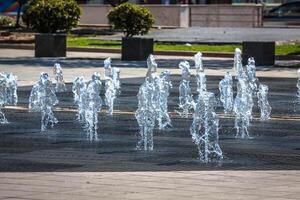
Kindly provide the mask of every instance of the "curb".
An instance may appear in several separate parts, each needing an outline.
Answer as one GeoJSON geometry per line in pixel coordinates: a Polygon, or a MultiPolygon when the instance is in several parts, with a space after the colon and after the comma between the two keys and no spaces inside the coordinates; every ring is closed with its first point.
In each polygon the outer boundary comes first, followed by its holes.
{"type": "MultiPolygon", "coordinates": [[[[67,51],[80,52],[102,53],[110,53],[121,54],[121,49],[103,48],[96,48],[76,47],[67,47],[67,51]]],[[[190,51],[154,51],[155,56],[156,55],[169,56],[193,56],[198,52],[190,51]]],[[[34,45],[24,44],[0,44],[0,49],[13,49],[30,50],[34,50],[34,45]]],[[[207,52],[203,52],[203,56],[206,57],[211,57],[228,58],[232,58],[234,57],[234,53],[225,53],[207,52]]],[[[287,60],[285,61],[292,60],[300,60],[300,55],[275,55],[275,59],[278,60],[287,60]]]]}

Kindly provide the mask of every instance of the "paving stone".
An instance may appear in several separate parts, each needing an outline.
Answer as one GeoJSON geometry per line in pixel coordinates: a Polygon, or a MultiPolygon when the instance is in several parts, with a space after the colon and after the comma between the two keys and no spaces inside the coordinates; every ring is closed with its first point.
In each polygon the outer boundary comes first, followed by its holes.
{"type": "MultiPolygon", "coordinates": [[[[41,69],[50,73],[53,60],[32,60],[27,62],[4,59],[0,60],[0,70],[16,72],[21,80],[19,91],[19,106],[2,109],[11,123],[0,126],[0,199],[16,198],[23,199],[160,199],[277,199],[297,199],[300,195],[298,187],[300,180],[300,133],[300,121],[299,112],[294,110],[295,106],[294,101],[297,88],[296,70],[258,69],[260,80],[270,86],[270,94],[269,99],[273,108],[272,119],[264,124],[257,120],[259,114],[256,107],[254,113],[255,118],[249,131],[255,137],[250,140],[238,140],[234,139],[233,117],[223,115],[221,107],[217,106],[217,112],[220,116],[220,144],[225,155],[225,159],[222,165],[203,165],[198,162],[196,149],[190,138],[189,129],[192,119],[182,119],[175,113],[178,101],[178,87],[180,79],[177,69],[171,68],[173,73],[172,80],[174,86],[171,92],[169,108],[172,116],[173,126],[168,132],[155,131],[155,148],[153,152],[135,151],[137,127],[134,115],[137,104],[136,96],[138,88],[143,81],[143,77],[146,71],[144,62],[138,63],[125,63],[116,61],[116,65],[124,71],[122,78],[122,93],[116,102],[116,113],[112,117],[107,115],[105,110],[99,114],[100,120],[99,133],[103,141],[96,143],[87,142],[81,126],[74,121],[76,108],[73,104],[70,82],[75,75],[84,73],[88,75],[98,69],[103,75],[103,69],[98,68],[104,60],[94,61],[75,60],[70,62],[64,61],[68,66],[63,69],[66,76],[68,91],[57,96],[61,100],[54,113],[60,121],[53,129],[49,129],[46,134],[40,134],[40,114],[27,112],[29,94],[33,80],[33,72],[37,77],[41,69]],[[75,63],[82,65],[87,64],[86,68],[72,67],[75,63]],[[127,67],[134,64],[135,68],[127,67]],[[36,62],[37,66],[32,66],[36,62]]],[[[218,93],[218,83],[225,71],[231,68],[229,64],[233,60],[207,60],[207,75],[208,90],[218,93]],[[226,69],[216,69],[221,63],[229,65],[226,69]]],[[[161,60],[159,64],[166,66],[179,64],[176,60],[165,61],[161,60]]],[[[192,80],[192,88],[195,89],[195,82],[192,80]]]]}

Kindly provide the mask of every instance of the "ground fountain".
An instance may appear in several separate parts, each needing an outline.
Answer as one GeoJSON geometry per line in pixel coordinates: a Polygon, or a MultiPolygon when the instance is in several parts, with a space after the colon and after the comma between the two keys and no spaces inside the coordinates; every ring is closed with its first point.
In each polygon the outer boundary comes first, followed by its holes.
{"type": "Polygon", "coordinates": [[[206,76],[204,72],[202,57],[202,53],[200,52],[198,52],[198,53],[194,55],[195,60],[196,76],[197,87],[197,91],[199,95],[200,98],[202,92],[206,91],[206,76]]]}
{"type": "Polygon", "coordinates": [[[248,59],[248,63],[245,70],[244,69],[242,64],[241,51],[237,48],[235,51],[234,64],[234,68],[236,72],[237,86],[237,93],[236,98],[234,102],[233,110],[235,114],[235,127],[237,130],[236,138],[240,138],[245,139],[250,137],[248,130],[248,128],[252,119],[252,110],[257,98],[259,108],[261,113],[260,120],[265,121],[269,119],[271,112],[271,108],[268,102],[268,97],[267,99],[268,91],[268,86],[263,84],[259,84],[259,80],[256,76],[256,70],[255,61],[252,57],[248,59]]]}
{"type": "Polygon", "coordinates": [[[234,60],[234,69],[236,73],[236,79],[243,78],[243,74],[245,73],[243,67],[242,63],[241,50],[238,48],[235,49],[234,60]]]}
{"type": "Polygon", "coordinates": [[[108,111],[110,115],[113,115],[114,103],[115,97],[116,99],[117,91],[113,81],[110,77],[108,77],[105,82],[105,103],[108,107],[109,108],[108,111]]]}
{"type": "Polygon", "coordinates": [[[92,76],[92,80],[85,82],[83,77],[76,77],[73,83],[72,89],[74,101],[76,105],[78,110],[77,115],[77,119],[82,125],[87,134],[87,139],[90,141],[99,141],[97,130],[98,130],[98,112],[100,112],[102,107],[102,100],[100,96],[100,92],[102,83],[101,82],[99,73],[95,72],[92,76]]]}
{"type": "Polygon", "coordinates": [[[197,91],[199,95],[199,98],[202,94],[202,93],[206,91],[207,90],[206,87],[206,76],[204,72],[198,72],[200,73],[196,74],[197,90],[197,91]]]}
{"type": "Polygon", "coordinates": [[[43,72],[42,72],[40,76],[40,80],[34,85],[31,91],[29,99],[29,111],[32,112],[41,112],[42,115],[41,120],[41,132],[46,131],[47,127],[50,124],[52,128],[58,121],[55,117],[53,111],[53,106],[57,105],[58,104],[58,100],[55,93],[53,86],[48,74],[43,72]]]}
{"type": "Polygon", "coordinates": [[[154,130],[156,117],[155,116],[155,109],[153,103],[154,90],[154,86],[153,82],[150,77],[146,77],[146,79],[139,89],[138,96],[137,94],[138,102],[138,108],[136,111],[135,116],[137,120],[139,127],[139,140],[136,147],[137,150],[153,150],[153,132],[154,130]]]}
{"type": "Polygon", "coordinates": [[[270,119],[271,109],[271,107],[268,101],[268,86],[263,84],[260,84],[259,87],[259,89],[257,93],[258,101],[258,105],[260,108],[260,120],[262,121],[266,121],[270,119]]]}
{"type": "Polygon", "coordinates": [[[104,74],[106,79],[106,77],[111,77],[112,75],[111,71],[112,72],[111,62],[111,58],[109,57],[105,59],[104,62],[104,68],[105,74],[104,74]]]}
{"type": "Polygon", "coordinates": [[[196,74],[200,74],[199,73],[204,71],[203,66],[202,58],[202,54],[203,53],[199,52],[198,53],[194,55],[195,66],[196,70],[196,74]]]}
{"type": "Polygon", "coordinates": [[[171,87],[172,89],[172,84],[170,78],[170,72],[169,70],[165,70],[160,74],[159,81],[159,105],[159,109],[157,110],[158,116],[157,115],[158,125],[160,130],[164,129],[168,126],[171,126],[171,121],[170,117],[168,113],[168,99],[170,92],[171,87]]]}
{"type": "Polygon", "coordinates": [[[224,77],[219,83],[220,99],[220,100],[222,104],[224,109],[224,113],[227,114],[231,113],[233,108],[233,82],[232,77],[230,73],[231,72],[227,72],[224,77]]]}
{"type": "Polygon", "coordinates": [[[170,71],[166,70],[162,72],[159,76],[156,72],[157,66],[154,56],[150,55],[147,61],[148,67],[147,77],[144,82],[139,89],[138,96],[137,94],[138,102],[138,108],[135,115],[139,126],[139,140],[136,148],[139,150],[153,150],[153,135],[154,129],[157,123],[160,130],[164,129],[168,126],[171,126],[171,121],[168,112],[168,103],[169,91],[172,86],[170,78],[170,71]]]}
{"type": "Polygon", "coordinates": [[[62,69],[60,64],[59,63],[55,63],[53,68],[53,72],[55,76],[56,83],[56,87],[55,88],[56,92],[62,92],[66,91],[65,81],[64,81],[62,69]]]}
{"type": "Polygon", "coordinates": [[[249,86],[251,89],[253,97],[256,96],[258,89],[259,80],[257,79],[256,74],[256,70],[255,61],[253,57],[252,57],[248,59],[248,63],[246,67],[246,72],[249,84],[249,86]]]}
{"type": "Polygon", "coordinates": [[[156,73],[157,69],[157,64],[155,60],[155,58],[151,53],[147,59],[147,64],[148,70],[146,76],[146,77],[150,77],[152,75],[150,74],[156,73]]]}
{"type": "Polygon", "coordinates": [[[84,129],[87,133],[87,139],[90,141],[97,141],[99,140],[97,131],[98,129],[98,112],[100,112],[102,107],[102,100],[100,96],[101,82],[99,73],[95,72],[92,76],[92,80],[89,81],[86,85],[85,97],[83,106],[85,110],[84,113],[84,121],[83,125],[84,129]]]}
{"type": "Polygon", "coordinates": [[[298,80],[297,85],[296,85],[298,89],[297,94],[298,101],[300,104],[300,70],[299,68],[297,72],[298,76],[298,80]]]}
{"type": "Polygon", "coordinates": [[[247,71],[244,70],[242,63],[241,50],[237,48],[235,49],[234,64],[234,68],[236,73],[237,85],[237,94],[234,103],[233,109],[235,116],[235,127],[237,131],[236,138],[240,138],[245,139],[250,138],[249,131],[248,133],[248,128],[252,119],[252,110],[254,105],[253,100],[253,90],[250,84],[252,79],[256,78],[255,73],[255,66],[252,62],[252,59],[249,59],[250,63],[247,67],[247,71]]]}
{"type": "Polygon", "coordinates": [[[0,124],[4,124],[8,123],[4,113],[2,112],[1,107],[5,106],[6,105],[16,105],[18,100],[17,91],[17,77],[10,73],[6,73],[2,72],[0,74],[0,124]]]}
{"type": "Polygon", "coordinates": [[[234,104],[233,110],[235,114],[235,127],[237,130],[236,138],[241,138],[243,139],[250,138],[248,130],[248,128],[252,119],[252,109],[254,104],[253,103],[252,92],[247,79],[246,75],[244,73],[243,77],[239,77],[237,85],[237,94],[235,99],[234,104]]]}
{"type": "Polygon", "coordinates": [[[113,67],[112,70],[112,79],[116,92],[116,93],[118,96],[121,92],[121,88],[120,73],[120,69],[116,67],[113,67]]]}
{"type": "Polygon", "coordinates": [[[181,70],[182,79],[179,86],[179,106],[180,110],[179,113],[181,117],[187,118],[189,114],[190,110],[194,109],[193,108],[194,102],[190,86],[190,66],[188,62],[186,61],[184,61],[179,63],[179,67],[181,70]]]}
{"type": "Polygon", "coordinates": [[[198,98],[195,107],[195,111],[193,117],[193,122],[191,126],[190,131],[192,138],[193,142],[197,145],[198,150],[199,158],[201,162],[206,163],[217,161],[219,161],[223,159],[222,151],[218,143],[219,137],[218,133],[219,125],[219,120],[214,110],[215,102],[215,97],[213,93],[209,92],[203,92],[201,96],[203,98],[198,98]]]}
{"type": "Polygon", "coordinates": [[[80,76],[82,77],[76,77],[74,81],[73,82],[72,89],[74,102],[77,107],[78,111],[76,115],[79,122],[84,123],[85,121],[85,108],[86,90],[86,84],[84,80],[84,77],[80,76]]]}
{"type": "Polygon", "coordinates": [[[105,78],[105,103],[108,107],[109,108],[108,111],[111,116],[113,113],[114,106],[114,102],[115,98],[119,95],[121,91],[120,76],[120,69],[115,67],[111,67],[111,58],[108,58],[104,60],[105,78]]]}

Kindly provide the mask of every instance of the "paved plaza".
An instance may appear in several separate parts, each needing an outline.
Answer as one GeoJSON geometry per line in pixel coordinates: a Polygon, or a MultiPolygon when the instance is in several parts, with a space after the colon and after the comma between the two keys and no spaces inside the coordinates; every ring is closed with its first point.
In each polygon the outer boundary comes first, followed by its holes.
{"type": "Polygon", "coordinates": [[[162,200],[185,199],[193,199],[197,200],[202,199],[221,200],[226,199],[246,200],[244,199],[255,200],[259,199],[268,200],[282,200],[299,199],[299,183],[300,175],[299,171],[271,171],[179,171],[157,172],[86,172],[68,173],[58,172],[54,173],[50,172],[44,173],[0,173],[0,199],[41,200],[56,200],[61,199],[70,200],[85,199],[132,200],[139,200],[143,199],[147,200],[158,199],[162,200]]]}
{"type": "MultiPolygon", "coordinates": [[[[173,126],[166,131],[155,131],[153,152],[135,151],[138,128],[134,113],[138,106],[136,97],[139,86],[143,83],[146,72],[146,62],[121,62],[118,55],[104,54],[86,54],[84,59],[77,54],[69,54],[69,58],[45,59],[32,58],[32,51],[17,51],[13,55],[7,49],[0,57],[0,71],[12,72],[19,77],[19,106],[9,106],[3,109],[10,123],[0,127],[0,199],[154,199],[273,199],[299,199],[300,191],[300,114],[299,105],[296,101],[297,83],[296,69],[288,68],[273,68],[259,67],[257,73],[260,81],[270,87],[269,100],[272,107],[272,116],[269,122],[258,121],[259,113],[256,105],[254,109],[254,119],[249,130],[253,138],[249,140],[235,139],[234,116],[224,116],[221,106],[217,106],[217,112],[220,118],[220,144],[225,156],[223,163],[204,165],[198,162],[196,146],[192,142],[189,129],[193,118],[183,119],[177,113],[179,76],[178,64],[181,58],[163,57],[158,58],[159,71],[166,69],[171,70],[173,87],[169,99],[169,109],[173,126]],[[107,55],[114,58],[112,65],[121,68],[122,93],[115,103],[115,112],[113,116],[108,116],[106,107],[99,115],[99,135],[102,142],[96,143],[88,142],[80,124],[75,121],[76,108],[73,103],[71,84],[75,76],[84,75],[86,79],[90,79],[91,74],[96,71],[103,75],[103,60],[107,55]],[[55,114],[60,122],[44,134],[40,133],[40,114],[28,112],[28,99],[32,85],[38,80],[41,71],[47,72],[52,76],[52,67],[55,62],[61,62],[68,90],[58,95],[59,103],[55,109],[55,114]]],[[[224,59],[211,58],[203,60],[207,77],[207,89],[218,95],[218,84],[227,70],[232,70],[233,59],[224,59]]],[[[196,96],[196,83],[192,78],[192,89],[196,96]]],[[[181,59],[191,60],[190,56],[181,59]]]]}
{"type": "MultiPolygon", "coordinates": [[[[245,28],[237,27],[239,28],[219,27],[191,27],[187,28],[166,29],[158,30],[154,30],[145,36],[146,37],[154,38],[155,41],[168,42],[180,42],[203,43],[241,43],[244,41],[299,41],[300,29],[298,28],[245,28]]],[[[120,33],[115,35],[101,36],[101,39],[105,38],[108,39],[121,39],[122,35],[120,33]]]]}

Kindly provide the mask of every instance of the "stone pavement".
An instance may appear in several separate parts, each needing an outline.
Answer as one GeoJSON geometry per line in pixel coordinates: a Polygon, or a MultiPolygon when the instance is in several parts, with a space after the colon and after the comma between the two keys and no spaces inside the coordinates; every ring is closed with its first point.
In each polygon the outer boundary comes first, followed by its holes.
{"type": "MultiPolygon", "coordinates": [[[[295,103],[296,85],[296,69],[259,68],[258,72],[261,81],[270,87],[269,99],[273,110],[272,120],[263,123],[258,120],[257,106],[250,131],[254,138],[250,140],[238,140],[234,139],[233,116],[224,116],[220,107],[216,107],[220,118],[220,144],[225,156],[224,162],[219,165],[202,165],[196,161],[197,153],[189,134],[190,119],[181,119],[175,112],[178,101],[178,59],[159,59],[158,63],[161,68],[171,69],[173,86],[169,103],[173,126],[166,132],[155,131],[155,151],[147,153],[134,150],[138,129],[134,115],[137,106],[136,94],[146,72],[146,62],[123,62],[114,57],[113,66],[121,67],[122,81],[122,94],[116,101],[114,117],[108,116],[105,109],[99,114],[100,120],[99,132],[102,140],[99,144],[86,142],[85,134],[79,124],[75,122],[75,107],[72,102],[71,84],[68,85],[68,91],[58,95],[60,102],[54,113],[61,122],[44,134],[39,133],[40,114],[36,113],[28,113],[28,98],[31,86],[38,78],[40,72],[45,71],[52,75],[52,67],[55,61],[61,62],[64,74],[68,83],[77,75],[89,77],[95,70],[103,74],[103,57],[112,55],[97,54],[85,59],[78,59],[79,53],[67,59],[36,59],[29,55],[29,51],[12,52],[8,54],[0,54],[0,71],[13,72],[19,76],[19,103],[17,107],[8,107],[3,110],[11,123],[0,127],[0,199],[130,199],[241,199],[299,199],[300,173],[300,116],[295,103]]],[[[227,70],[232,69],[232,59],[207,59],[203,62],[206,67],[208,90],[218,94],[218,82],[227,70]]],[[[191,87],[195,92],[195,82],[191,87]]]]}
{"type": "MultiPolygon", "coordinates": [[[[19,76],[18,84],[22,86],[27,85],[31,85],[35,83],[36,79],[42,71],[52,73],[52,68],[55,62],[60,62],[64,70],[64,74],[66,82],[72,82],[74,77],[81,75],[90,76],[94,71],[98,71],[103,75],[103,59],[110,57],[113,59],[113,65],[122,68],[122,78],[142,77],[145,76],[147,69],[146,62],[144,61],[137,62],[133,61],[129,62],[124,62],[120,61],[120,54],[106,53],[76,52],[68,52],[68,58],[34,58],[34,50],[0,49],[0,71],[9,71],[19,76]]],[[[204,64],[206,67],[206,75],[214,75],[223,76],[226,71],[232,70],[233,60],[229,58],[204,58],[204,64]]],[[[165,68],[170,69],[173,74],[179,74],[180,72],[178,65],[181,60],[188,60],[193,66],[193,57],[189,57],[185,56],[181,57],[175,56],[156,56],[161,71],[165,68]]],[[[260,67],[257,70],[257,75],[267,77],[288,77],[297,78],[296,69],[290,68],[260,67]]],[[[300,63],[300,61],[297,60],[293,61],[275,61],[279,65],[287,65],[300,63]]]]}
{"type": "Polygon", "coordinates": [[[243,200],[247,199],[252,200],[262,199],[265,200],[282,200],[299,199],[300,171],[180,171],[174,172],[110,172],[96,173],[92,172],[64,173],[24,173],[0,173],[0,200],[4,199],[58,200],[62,199],[71,200],[83,199],[86,200],[97,199],[120,200],[150,200],[154,199],[163,200],[201,199],[220,200],[226,199],[243,200]]]}

